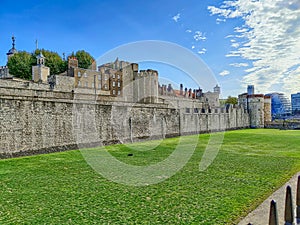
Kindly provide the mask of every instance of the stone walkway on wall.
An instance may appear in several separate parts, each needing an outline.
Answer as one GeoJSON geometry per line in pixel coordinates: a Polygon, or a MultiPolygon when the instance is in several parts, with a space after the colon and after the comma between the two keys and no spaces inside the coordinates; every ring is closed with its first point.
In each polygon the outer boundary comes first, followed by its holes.
{"type": "Polygon", "coordinates": [[[293,205],[295,210],[296,200],[296,193],[298,176],[300,175],[300,172],[299,172],[293,176],[288,182],[276,191],[270,196],[260,205],[253,211],[249,214],[242,220],[237,224],[240,225],[246,225],[250,223],[254,225],[268,225],[269,223],[269,218],[270,204],[271,200],[275,200],[277,204],[277,207],[279,224],[284,224],[284,209],[285,203],[286,189],[287,185],[290,185],[292,189],[293,205]]]}

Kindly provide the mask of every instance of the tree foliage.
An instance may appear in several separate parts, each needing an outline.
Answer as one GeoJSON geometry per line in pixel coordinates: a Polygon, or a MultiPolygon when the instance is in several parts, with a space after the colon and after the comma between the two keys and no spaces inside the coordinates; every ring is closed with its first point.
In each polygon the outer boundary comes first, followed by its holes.
{"type": "Polygon", "coordinates": [[[20,78],[30,80],[32,79],[32,64],[33,66],[36,62],[36,60],[33,56],[33,55],[25,51],[21,51],[17,53],[16,53],[12,56],[9,59],[7,65],[9,69],[9,73],[14,76],[20,78]]]}
{"type": "Polygon", "coordinates": [[[226,99],[226,104],[231,104],[235,105],[238,104],[238,98],[236,97],[227,96],[229,97],[226,99]]]}
{"type": "Polygon", "coordinates": [[[50,69],[50,75],[63,73],[64,72],[67,70],[67,62],[64,61],[58,53],[51,51],[43,49],[38,49],[34,52],[34,56],[36,59],[36,57],[41,51],[45,58],[45,66],[49,67],[50,69]]]}
{"type": "Polygon", "coordinates": [[[75,57],[76,57],[78,61],[78,65],[80,68],[84,68],[86,69],[90,68],[93,62],[94,62],[94,58],[87,52],[83,50],[80,50],[75,53],[75,57]]]}
{"type": "MultiPolygon", "coordinates": [[[[37,61],[36,57],[41,51],[45,58],[45,66],[50,67],[50,75],[64,73],[67,69],[67,62],[63,60],[59,54],[55,52],[43,49],[37,49],[31,54],[25,51],[21,51],[15,54],[9,59],[7,64],[9,68],[9,72],[16,77],[31,80],[32,78],[32,66],[36,65],[37,61]]],[[[76,54],[72,53],[72,56],[74,56],[78,59],[78,63],[79,67],[87,69],[91,67],[92,63],[94,62],[94,58],[87,52],[83,50],[80,50],[75,53],[76,54]]]]}

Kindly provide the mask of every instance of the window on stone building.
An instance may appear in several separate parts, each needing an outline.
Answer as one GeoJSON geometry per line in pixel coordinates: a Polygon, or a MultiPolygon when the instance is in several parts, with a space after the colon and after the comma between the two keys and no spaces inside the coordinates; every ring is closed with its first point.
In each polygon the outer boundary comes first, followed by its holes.
{"type": "Polygon", "coordinates": [[[78,73],[78,77],[81,77],[81,74],[79,70],[78,73]]]}
{"type": "Polygon", "coordinates": [[[118,74],[117,78],[120,79],[120,75],[118,74]]]}
{"type": "Polygon", "coordinates": [[[81,86],[81,82],[79,80],[78,82],[78,86],[81,86]]]}
{"type": "Polygon", "coordinates": [[[116,90],[113,90],[113,94],[114,96],[116,92],[114,91],[116,90]]]}
{"type": "Polygon", "coordinates": [[[85,87],[88,87],[88,82],[85,82],[85,87]]]}
{"type": "Polygon", "coordinates": [[[118,82],[118,87],[120,87],[120,82],[118,82]]]}
{"type": "Polygon", "coordinates": [[[112,75],[113,79],[115,79],[115,74],[112,75]]]}
{"type": "Polygon", "coordinates": [[[101,83],[98,83],[98,89],[101,89],[101,83]]]}
{"type": "Polygon", "coordinates": [[[101,75],[98,75],[98,80],[101,80],[101,75]]]}
{"type": "Polygon", "coordinates": [[[87,77],[87,73],[85,71],[84,73],[84,77],[87,77]]]}
{"type": "Polygon", "coordinates": [[[108,80],[108,76],[106,74],[104,77],[105,80],[108,80]]]}
{"type": "Polygon", "coordinates": [[[118,95],[122,94],[121,93],[120,89],[119,91],[118,89],[118,95]]]}
{"type": "Polygon", "coordinates": [[[95,83],[93,81],[92,86],[92,88],[95,88],[95,83]]]}
{"type": "Polygon", "coordinates": [[[105,84],[104,87],[105,90],[109,89],[108,88],[107,84],[105,84]]]}
{"type": "Polygon", "coordinates": [[[112,86],[115,87],[115,81],[113,81],[112,86]]]}

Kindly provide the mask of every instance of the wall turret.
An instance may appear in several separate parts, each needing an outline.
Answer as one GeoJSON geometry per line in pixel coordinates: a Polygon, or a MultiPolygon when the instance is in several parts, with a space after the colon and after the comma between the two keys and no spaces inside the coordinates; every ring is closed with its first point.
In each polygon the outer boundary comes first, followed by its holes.
{"type": "Polygon", "coordinates": [[[37,64],[36,66],[32,66],[32,80],[35,82],[40,82],[47,83],[48,79],[48,77],[50,74],[50,68],[45,66],[45,58],[42,53],[41,51],[37,57],[36,56],[37,60],[37,64]]]}

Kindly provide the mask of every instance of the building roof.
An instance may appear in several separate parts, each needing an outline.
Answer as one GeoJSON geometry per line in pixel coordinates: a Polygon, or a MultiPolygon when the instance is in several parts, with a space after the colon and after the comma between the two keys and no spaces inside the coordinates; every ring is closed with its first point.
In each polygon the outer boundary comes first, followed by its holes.
{"type": "Polygon", "coordinates": [[[11,55],[17,53],[18,52],[15,48],[11,48],[8,52],[7,55],[11,55]]]}
{"type": "Polygon", "coordinates": [[[15,47],[15,38],[16,37],[12,36],[12,48],[8,51],[7,55],[11,55],[17,53],[18,52],[16,48],[15,47]]]}
{"type": "Polygon", "coordinates": [[[264,97],[264,94],[254,94],[252,95],[248,95],[248,98],[253,98],[260,97],[264,97]]]}
{"type": "Polygon", "coordinates": [[[41,51],[36,57],[38,59],[45,58],[42,53],[41,51]]]}

